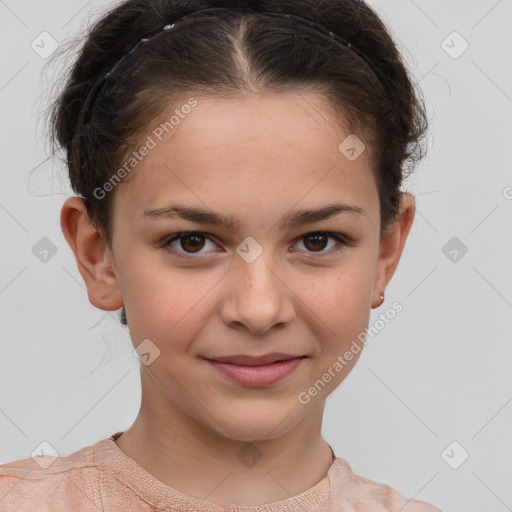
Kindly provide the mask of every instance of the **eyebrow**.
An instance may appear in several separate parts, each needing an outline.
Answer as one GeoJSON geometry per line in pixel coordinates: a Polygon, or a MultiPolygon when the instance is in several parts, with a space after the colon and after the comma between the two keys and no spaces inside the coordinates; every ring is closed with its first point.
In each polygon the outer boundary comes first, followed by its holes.
{"type": "MultiPolygon", "coordinates": [[[[152,210],[144,210],[141,217],[145,220],[160,219],[160,218],[169,219],[180,218],[201,224],[219,225],[231,231],[240,224],[240,220],[233,216],[225,216],[200,207],[192,207],[179,204],[169,206],[152,210]]],[[[292,228],[304,224],[322,221],[343,213],[366,216],[365,212],[361,207],[340,203],[332,203],[317,209],[303,209],[294,211],[287,214],[279,221],[278,225],[279,229],[292,228]]]]}

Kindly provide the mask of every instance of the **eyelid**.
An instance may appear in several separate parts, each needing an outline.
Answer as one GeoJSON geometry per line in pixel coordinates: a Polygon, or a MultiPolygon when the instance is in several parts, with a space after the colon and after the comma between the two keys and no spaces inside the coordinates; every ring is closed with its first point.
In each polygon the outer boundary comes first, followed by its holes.
{"type": "Polygon", "coordinates": [[[163,246],[164,249],[178,257],[187,259],[191,260],[196,259],[196,260],[201,258],[208,257],[210,253],[188,253],[180,251],[177,251],[170,247],[171,243],[187,236],[198,235],[210,240],[213,244],[219,245],[214,236],[209,234],[209,233],[197,231],[185,231],[183,232],[178,232],[164,239],[163,246]]]}
{"type": "MultiPolygon", "coordinates": [[[[297,250],[293,252],[304,253],[306,257],[319,258],[337,253],[355,245],[355,241],[346,235],[330,231],[319,231],[309,231],[297,237],[293,241],[293,245],[307,236],[316,235],[324,235],[336,242],[335,246],[327,251],[309,251],[297,250]]],[[[165,238],[163,244],[164,249],[180,258],[192,260],[198,260],[202,258],[210,257],[212,251],[205,253],[187,253],[169,248],[170,244],[175,241],[187,236],[198,235],[210,240],[214,244],[219,245],[214,236],[206,232],[196,231],[186,231],[182,232],[178,232],[165,238]]]]}
{"type": "Polygon", "coordinates": [[[306,251],[298,250],[293,252],[304,253],[306,257],[315,258],[319,258],[326,257],[344,250],[349,247],[354,245],[353,241],[348,237],[342,234],[330,231],[320,231],[311,231],[299,236],[294,240],[294,244],[308,236],[315,235],[324,235],[336,242],[336,245],[327,251],[306,251]]]}

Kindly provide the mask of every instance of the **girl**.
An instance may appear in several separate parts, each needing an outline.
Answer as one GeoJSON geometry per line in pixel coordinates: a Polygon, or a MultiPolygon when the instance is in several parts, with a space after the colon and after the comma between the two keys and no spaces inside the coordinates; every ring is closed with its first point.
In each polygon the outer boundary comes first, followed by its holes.
{"type": "Polygon", "coordinates": [[[362,1],[266,0],[128,0],[118,5],[91,28],[51,114],[52,141],[65,149],[71,184],[77,195],[63,203],[60,222],[94,306],[110,312],[122,308],[121,322],[127,326],[141,364],[142,404],[133,426],[63,458],[40,455],[2,465],[0,472],[1,510],[146,511],[369,511],[440,512],[426,502],[408,499],[394,489],[354,474],[346,461],[336,455],[320,433],[325,400],[348,375],[361,354],[370,311],[384,304],[384,291],[396,269],[414,218],[415,199],[401,190],[404,166],[420,160],[427,123],[424,108],[389,32],[374,11],[362,1]]]}

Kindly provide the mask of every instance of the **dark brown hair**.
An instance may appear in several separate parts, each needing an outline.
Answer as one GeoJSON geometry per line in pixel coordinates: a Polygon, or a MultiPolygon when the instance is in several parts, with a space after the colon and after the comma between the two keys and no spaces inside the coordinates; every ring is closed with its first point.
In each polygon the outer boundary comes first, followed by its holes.
{"type": "MultiPolygon", "coordinates": [[[[108,182],[139,140],[182,99],[194,93],[225,98],[239,98],[256,91],[315,91],[348,129],[363,140],[369,149],[379,194],[382,229],[395,219],[399,205],[404,172],[412,169],[424,154],[423,139],[427,129],[427,116],[421,97],[385,24],[365,2],[360,0],[228,0],[126,0],[105,14],[89,28],[77,57],[66,76],[65,85],[51,107],[49,123],[51,144],[54,150],[64,149],[72,189],[83,199],[91,222],[105,236],[108,246],[112,247],[112,192],[100,199],[93,192],[108,182]],[[369,67],[352,52],[287,22],[258,16],[227,13],[191,24],[184,29],[169,30],[156,36],[123,61],[103,84],[91,109],[91,91],[116,62],[144,36],[185,15],[209,7],[247,8],[297,16],[317,24],[347,41],[364,54],[385,81],[384,88],[369,67]]],[[[120,322],[127,325],[124,306],[120,322]]]]}

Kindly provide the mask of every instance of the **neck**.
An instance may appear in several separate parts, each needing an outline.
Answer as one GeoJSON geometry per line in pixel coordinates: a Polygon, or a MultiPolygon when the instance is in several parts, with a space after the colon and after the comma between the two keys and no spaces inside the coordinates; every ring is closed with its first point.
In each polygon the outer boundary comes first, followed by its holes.
{"type": "Polygon", "coordinates": [[[230,438],[195,420],[166,397],[165,405],[154,398],[159,396],[155,388],[145,394],[143,385],[143,396],[140,411],[132,427],[116,439],[115,443],[124,453],[133,459],[149,473],[166,485],[185,494],[222,505],[231,504],[241,504],[254,505],[283,500],[304,492],[318,483],[326,474],[333,461],[330,447],[321,436],[321,431],[324,403],[309,413],[283,435],[273,438],[239,440],[230,438]]]}

